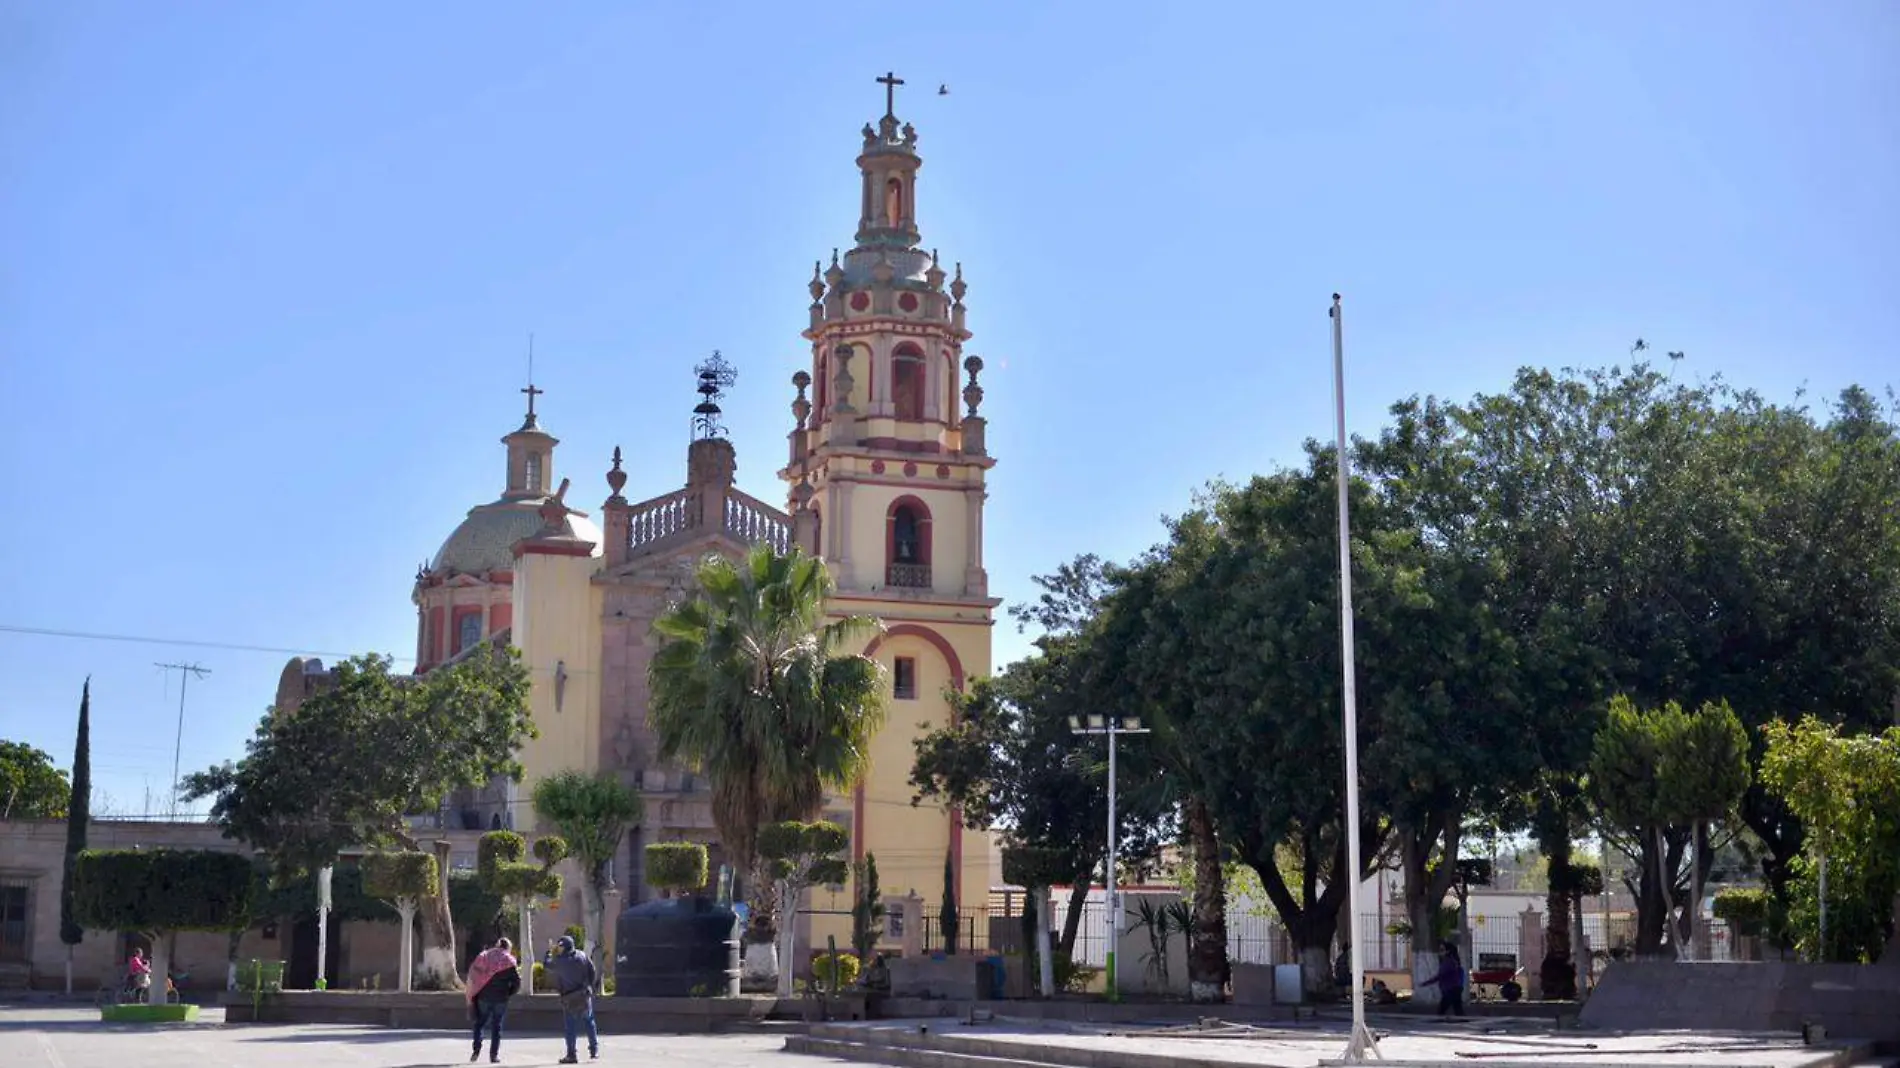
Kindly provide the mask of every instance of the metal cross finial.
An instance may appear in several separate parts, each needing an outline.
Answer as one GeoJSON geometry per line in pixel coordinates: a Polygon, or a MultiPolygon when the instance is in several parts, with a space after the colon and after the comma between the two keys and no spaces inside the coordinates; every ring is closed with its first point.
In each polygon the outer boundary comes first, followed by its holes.
{"type": "Polygon", "coordinates": [[[528,377],[528,385],[520,391],[528,396],[528,404],[527,415],[531,420],[535,414],[535,398],[546,392],[535,387],[533,383],[533,357],[534,339],[531,333],[530,342],[528,377]]]}
{"type": "Polygon", "coordinates": [[[874,79],[879,83],[885,85],[887,92],[887,117],[894,117],[894,87],[905,84],[904,80],[895,76],[893,72],[888,72],[885,76],[874,79]]]}

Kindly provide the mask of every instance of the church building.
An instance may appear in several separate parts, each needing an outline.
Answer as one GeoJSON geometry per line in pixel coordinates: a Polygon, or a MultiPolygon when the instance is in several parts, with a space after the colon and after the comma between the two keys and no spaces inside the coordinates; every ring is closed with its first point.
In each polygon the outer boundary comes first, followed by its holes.
{"type": "MultiPolygon", "coordinates": [[[[519,647],[533,676],[532,713],[541,735],[523,748],[524,779],[460,797],[443,816],[454,829],[534,828],[531,793],[539,779],[567,769],[616,774],[645,794],[646,820],[631,832],[616,871],[620,897],[610,911],[652,896],[641,875],[644,844],[689,839],[709,843],[714,861],[744,871],[743,859],[721,855],[711,821],[709,783],[658,758],[647,721],[648,665],[656,647],[652,621],[688,591],[694,564],[707,553],[741,554],[758,541],[784,550],[795,544],[826,560],[838,590],[831,612],[877,616],[885,629],[863,650],[883,664],[887,681],[887,724],[874,740],[872,772],[857,790],[830,799],[823,816],[850,829],[853,858],[876,854],[882,885],[893,899],[915,892],[936,906],[948,862],[965,904],[984,902],[997,879],[989,836],[968,834],[955,814],[912,804],[909,777],[919,724],[947,724],[952,710],[942,694],[990,671],[993,610],[982,552],[987,473],[994,462],[985,447],[980,358],[966,355],[965,281],[920,244],[917,131],[896,117],[887,78],[887,111],[860,133],[860,213],[853,247],[815,266],[809,286],[809,364],[789,376],[790,444],[775,490],[753,495],[737,487],[738,457],[718,425],[717,397],[731,378],[718,354],[698,370],[702,400],[681,483],[633,488],[617,447],[604,477],[609,493],[593,515],[570,506],[570,481],[556,481],[556,439],[541,426],[531,383],[525,421],[506,437],[506,485],[499,499],[473,508],[414,580],[419,673],[492,641],[519,647]]],[[[800,924],[806,946],[849,933],[846,917],[800,924]]],[[[570,889],[563,916],[579,920],[578,893],[570,889]]]]}

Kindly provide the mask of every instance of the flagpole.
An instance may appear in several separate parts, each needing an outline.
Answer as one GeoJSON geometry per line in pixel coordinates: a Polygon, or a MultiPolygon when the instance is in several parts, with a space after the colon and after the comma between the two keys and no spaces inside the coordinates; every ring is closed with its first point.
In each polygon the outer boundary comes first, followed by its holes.
{"type": "Polygon", "coordinates": [[[1360,914],[1361,870],[1358,757],[1349,510],[1350,465],[1345,414],[1345,393],[1343,363],[1343,319],[1340,294],[1335,293],[1329,313],[1332,320],[1336,427],[1337,433],[1337,500],[1339,535],[1341,630],[1343,673],[1343,704],[1346,789],[1347,859],[1343,878],[1347,878],[1351,973],[1352,1030],[1345,1056],[1346,1063],[1363,1063],[1368,1053],[1379,1059],[1377,1044],[1365,1023],[1363,941],[1356,929],[1360,914]]]}

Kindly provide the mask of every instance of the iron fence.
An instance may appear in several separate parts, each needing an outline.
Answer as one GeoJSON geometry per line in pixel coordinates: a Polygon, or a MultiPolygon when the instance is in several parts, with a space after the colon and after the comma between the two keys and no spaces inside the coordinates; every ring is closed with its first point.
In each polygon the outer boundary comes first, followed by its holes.
{"type": "MultiPolygon", "coordinates": [[[[1508,967],[1530,973],[1538,967],[1544,949],[1546,916],[1536,916],[1539,931],[1525,932],[1522,914],[1473,916],[1466,922],[1464,944],[1468,967],[1488,971],[1508,967]]],[[[956,952],[977,954],[1016,954],[1025,950],[1024,899],[1020,896],[991,897],[990,906],[957,910],[956,952]]],[[[1299,953],[1286,929],[1271,912],[1254,908],[1230,908],[1226,920],[1229,961],[1238,964],[1278,965],[1299,963],[1299,953]]],[[[1367,971],[1409,971],[1414,942],[1396,914],[1391,911],[1360,915],[1353,925],[1367,971]]],[[[1611,956],[1626,952],[1635,944],[1635,917],[1626,914],[1585,913],[1581,930],[1572,932],[1574,950],[1589,949],[1597,972],[1611,956]]],[[[1105,964],[1104,903],[1098,895],[1083,902],[1075,914],[1072,960],[1078,965],[1099,968],[1105,964]]],[[[1693,956],[1712,961],[1748,959],[1754,951],[1745,939],[1738,942],[1721,920],[1709,921],[1693,956]]],[[[925,953],[942,952],[947,945],[940,906],[922,908],[919,944],[925,953]]],[[[1067,893],[1056,893],[1051,900],[1051,937],[1056,944],[1070,928],[1071,902],[1067,893]]],[[[1330,961],[1343,951],[1347,940],[1336,937],[1327,952],[1330,961]]],[[[1132,907],[1121,925],[1125,932],[1140,925],[1132,907]]]]}

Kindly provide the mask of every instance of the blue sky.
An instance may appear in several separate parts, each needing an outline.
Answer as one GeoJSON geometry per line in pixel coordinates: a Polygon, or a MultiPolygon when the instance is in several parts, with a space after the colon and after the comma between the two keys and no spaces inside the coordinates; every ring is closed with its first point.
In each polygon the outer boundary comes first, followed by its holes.
{"type": "MultiPolygon", "coordinates": [[[[898,111],[921,132],[923,243],[964,264],[997,458],[987,526],[992,584],[1007,599],[1073,553],[1135,554],[1200,483],[1296,460],[1302,439],[1330,434],[1329,293],[1346,294],[1351,423],[1372,432],[1393,399],[1503,388],[1515,366],[1615,363],[1637,337],[1779,399],[1900,378],[1900,8],[1885,0],[1816,3],[1363,4],[1349,20],[1333,5],[732,4],[561,3],[193,3],[2,0],[0,21],[0,449],[10,506],[0,533],[0,626],[335,652],[414,650],[410,579],[466,509],[501,490],[501,436],[518,422],[528,333],[571,500],[597,508],[610,449],[626,450],[633,494],[661,493],[682,479],[693,363],[718,347],[741,369],[728,410],[746,488],[775,500],[811,266],[855,228],[857,128],[881,112],[883,70],[909,78],[898,111]]],[[[188,770],[236,755],[268,701],[285,654],[0,633],[0,733],[69,758],[80,681],[93,676],[97,781],[119,812],[164,804],[178,690],[152,663],[195,659],[214,673],[191,688],[183,761],[188,770]]],[[[999,661],[1025,647],[1007,623],[997,628],[999,661]]]]}

